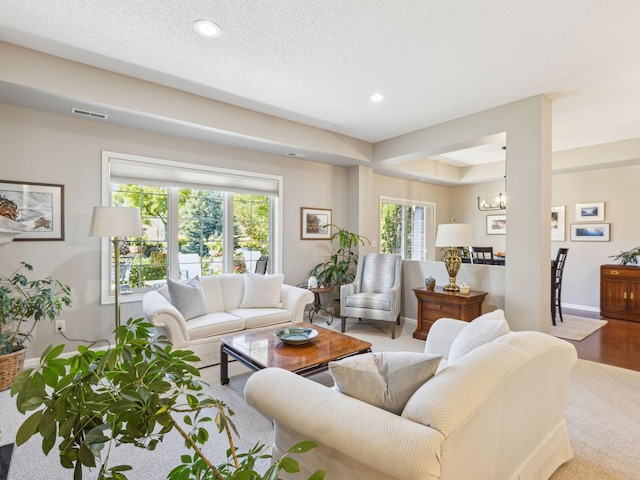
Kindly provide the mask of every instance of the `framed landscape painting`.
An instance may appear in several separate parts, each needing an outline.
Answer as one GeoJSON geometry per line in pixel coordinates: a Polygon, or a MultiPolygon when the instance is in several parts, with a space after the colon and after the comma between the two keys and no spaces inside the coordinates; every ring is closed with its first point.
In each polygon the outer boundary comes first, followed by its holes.
{"type": "Polygon", "coordinates": [[[487,224],[486,227],[486,231],[487,235],[506,235],[506,215],[487,215],[486,220],[487,224]]]}
{"type": "Polygon", "coordinates": [[[600,222],[605,220],[605,202],[596,202],[594,203],[584,203],[576,204],[576,222],[600,222]]]}
{"type": "Polygon", "coordinates": [[[329,240],[331,237],[331,225],[332,209],[326,209],[301,207],[301,239],[306,240],[329,240]]]}
{"type": "Polygon", "coordinates": [[[601,223],[599,224],[571,224],[571,241],[605,242],[610,241],[610,223],[601,223]]]}
{"type": "Polygon", "coordinates": [[[14,241],[27,240],[64,240],[64,185],[21,182],[0,180],[0,195],[16,204],[19,211],[18,222],[28,227],[27,231],[15,237],[14,241]]]}

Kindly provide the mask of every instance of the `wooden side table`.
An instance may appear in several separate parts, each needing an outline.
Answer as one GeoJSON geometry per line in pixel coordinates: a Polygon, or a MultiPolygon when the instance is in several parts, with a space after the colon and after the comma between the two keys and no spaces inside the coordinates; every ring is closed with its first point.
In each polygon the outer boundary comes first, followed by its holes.
{"type": "Polygon", "coordinates": [[[320,299],[320,293],[328,293],[333,291],[333,287],[329,286],[323,286],[321,287],[313,287],[308,289],[314,294],[314,301],[312,307],[309,312],[309,317],[310,323],[313,323],[313,319],[315,315],[318,311],[322,310],[331,316],[331,320],[327,320],[327,325],[331,325],[334,319],[334,317],[326,308],[322,306],[320,299]]]}
{"type": "Polygon", "coordinates": [[[481,315],[481,306],[488,292],[471,291],[467,294],[461,294],[457,292],[444,291],[442,287],[437,287],[433,290],[429,291],[424,287],[413,289],[418,300],[418,321],[417,328],[413,335],[414,338],[425,339],[431,326],[437,319],[445,317],[467,321],[471,321],[481,315]]]}

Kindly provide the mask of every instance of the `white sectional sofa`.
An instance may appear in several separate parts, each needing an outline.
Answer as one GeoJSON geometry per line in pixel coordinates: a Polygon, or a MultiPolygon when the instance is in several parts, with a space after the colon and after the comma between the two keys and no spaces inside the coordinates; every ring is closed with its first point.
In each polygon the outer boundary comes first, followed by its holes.
{"type": "Polygon", "coordinates": [[[287,371],[274,368],[258,371],[249,378],[245,390],[246,401],[274,421],[275,433],[273,456],[278,459],[291,446],[302,440],[315,441],[319,447],[296,457],[301,465],[302,473],[283,478],[305,478],[318,469],[327,470],[326,480],[434,480],[540,480],[549,478],[560,465],[573,457],[565,422],[565,408],[570,374],[577,359],[576,350],[570,343],[539,332],[502,332],[486,343],[487,337],[472,331],[465,341],[455,341],[471,324],[457,320],[439,319],[430,330],[424,352],[443,356],[439,370],[413,393],[399,415],[287,371]],[[458,358],[447,360],[455,347],[458,358]]]}
{"type": "Polygon", "coordinates": [[[193,350],[202,360],[196,366],[201,367],[219,363],[220,338],[238,333],[250,329],[259,329],[302,322],[306,304],[313,303],[314,295],[308,290],[284,284],[284,275],[260,275],[251,273],[242,275],[227,274],[199,277],[197,282],[178,284],[178,282],[147,293],[143,296],[143,314],[160,332],[165,334],[176,348],[193,350]],[[189,286],[193,287],[184,298],[171,300],[170,288],[183,290],[189,286]],[[196,307],[201,299],[200,295],[204,296],[203,303],[196,307]]]}

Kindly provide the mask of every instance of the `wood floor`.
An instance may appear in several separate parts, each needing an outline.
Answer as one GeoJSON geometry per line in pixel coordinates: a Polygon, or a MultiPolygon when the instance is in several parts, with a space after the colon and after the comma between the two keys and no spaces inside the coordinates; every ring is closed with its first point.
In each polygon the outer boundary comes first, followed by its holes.
{"type": "Polygon", "coordinates": [[[640,371],[640,322],[612,319],[601,317],[598,312],[588,312],[563,308],[563,313],[592,318],[601,318],[608,321],[606,325],[581,341],[569,341],[576,346],[579,358],[633,370],[640,371]]]}

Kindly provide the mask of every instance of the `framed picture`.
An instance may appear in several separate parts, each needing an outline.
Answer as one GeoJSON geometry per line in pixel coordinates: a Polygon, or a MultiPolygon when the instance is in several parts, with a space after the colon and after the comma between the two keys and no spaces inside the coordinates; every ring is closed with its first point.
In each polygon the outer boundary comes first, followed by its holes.
{"type": "Polygon", "coordinates": [[[565,241],[565,206],[551,206],[551,241],[558,241],[562,242],[565,241]]]}
{"type": "Polygon", "coordinates": [[[301,240],[329,240],[331,237],[332,209],[325,209],[301,207],[301,240]]]}
{"type": "Polygon", "coordinates": [[[486,220],[486,231],[487,235],[506,235],[506,215],[487,215],[486,220]]]}
{"type": "Polygon", "coordinates": [[[597,202],[595,203],[586,203],[576,204],[576,213],[575,218],[576,222],[601,222],[605,220],[605,202],[597,202]]]}
{"type": "Polygon", "coordinates": [[[607,242],[610,241],[610,223],[600,223],[598,224],[571,224],[571,241],[603,242],[607,242]]]}
{"type": "Polygon", "coordinates": [[[8,181],[0,180],[0,195],[15,203],[20,211],[17,221],[27,226],[27,231],[15,237],[14,241],[27,240],[31,241],[38,240],[64,240],[64,185],[8,181]]]}

